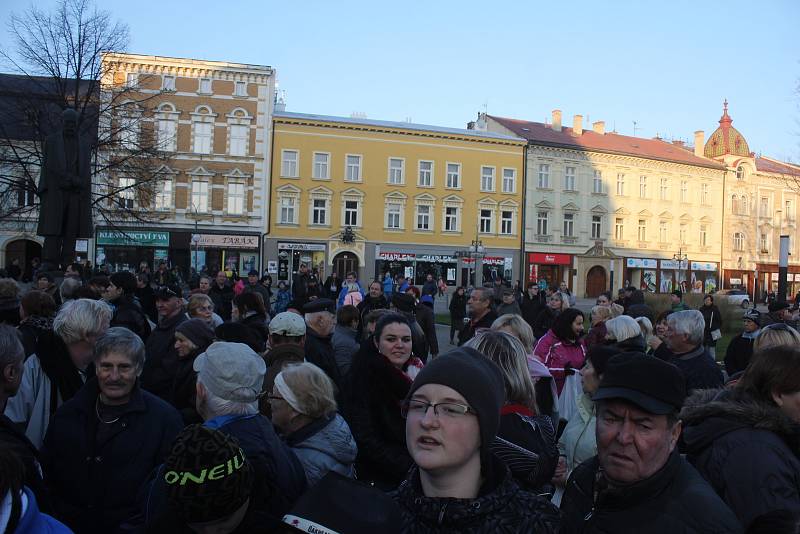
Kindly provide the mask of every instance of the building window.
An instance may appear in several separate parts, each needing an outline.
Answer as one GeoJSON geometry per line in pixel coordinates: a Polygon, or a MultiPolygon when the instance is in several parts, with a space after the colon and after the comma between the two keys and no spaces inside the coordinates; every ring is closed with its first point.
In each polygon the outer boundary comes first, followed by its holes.
{"type": "Polygon", "coordinates": [[[700,201],[701,205],[708,205],[709,195],[709,185],[704,183],[705,184],[701,184],[701,197],[700,201]]]}
{"type": "Polygon", "coordinates": [[[159,150],[167,152],[176,152],[177,132],[177,121],[170,119],[159,119],[157,122],[157,141],[159,150]]]}
{"type": "Polygon", "coordinates": [[[245,125],[238,125],[234,124],[230,126],[230,155],[235,156],[246,156],[247,154],[249,127],[245,125]]]}
{"type": "Polygon", "coordinates": [[[565,169],[564,186],[565,191],[576,191],[575,174],[575,167],[567,166],[565,169]]]}
{"type": "Polygon", "coordinates": [[[679,230],[679,242],[681,245],[685,245],[687,241],[688,224],[681,224],[679,230]]]}
{"type": "Polygon", "coordinates": [[[668,198],[668,179],[666,178],[661,178],[660,181],[660,191],[659,196],[660,200],[667,200],[668,198]]]}
{"type": "Polygon", "coordinates": [[[680,190],[680,202],[684,203],[688,202],[688,190],[689,192],[688,181],[683,180],[685,181],[681,181],[680,190]]]}
{"type": "Polygon", "coordinates": [[[480,233],[488,234],[492,233],[492,229],[493,209],[479,209],[479,227],[480,233]]]}
{"type": "Polygon", "coordinates": [[[746,195],[742,195],[739,205],[739,213],[742,215],[747,215],[749,210],[748,209],[748,202],[747,197],[746,195]]]}
{"type": "Polygon", "coordinates": [[[118,201],[121,208],[126,209],[133,209],[135,204],[135,196],[136,190],[135,186],[136,182],[134,178],[119,178],[118,183],[119,190],[118,197],[118,201]]]}
{"type": "Polygon", "coordinates": [[[501,216],[500,233],[504,235],[513,235],[513,211],[503,210],[501,212],[501,216]]]}
{"type": "Polygon", "coordinates": [[[495,187],[494,185],[495,167],[483,166],[481,169],[481,185],[480,187],[481,191],[490,192],[494,191],[495,187]]]}
{"type": "Polygon", "coordinates": [[[297,204],[297,198],[284,196],[280,198],[280,223],[285,224],[296,224],[297,204]]]}
{"type": "Polygon", "coordinates": [[[620,241],[624,239],[624,218],[615,218],[615,231],[614,235],[616,240],[620,241]]]}
{"type": "Polygon", "coordinates": [[[194,208],[198,213],[204,213],[208,212],[208,182],[206,181],[194,180],[196,181],[192,181],[192,199],[191,201],[194,208]]]}
{"type": "Polygon", "coordinates": [[[733,236],[733,249],[736,251],[744,251],[744,235],[739,232],[735,232],[733,236]]]}
{"type": "Polygon", "coordinates": [[[118,137],[121,147],[128,150],[134,150],[138,147],[139,135],[139,129],[140,121],[138,115],[133,109],[126,106],[121,112],[119,120],[119,126],[118,137]]]}
{"type": "Polygon", "coordinates": [[[317,179],[329,179],[329,164],[330,154],[315,152],[313,156],[313,169],[312,178],[317,179]]]}
{"type": "Polygon", "coordinates": [[[640,176],[639,183],[639,195],[641,199],[647,198],[647,177],[645,176],[640,176]]]}
{"type": "Polygon", "coordinates": [[[162,91],[176,91],[175,80],[175,76],[169,75],[164,75],[162,79],[162,91]]]}
{"type": "Polygon", "coordinates": [[[400,204],[394,203],[388,203],[386,209],[386,228],[391,229],[401,229],[401,216],[402,208],[400,204]]]}
{"type": "Polygon", "coordinates": [[[212,145],[213,135],[213,123],[207,122],[194,122],[194,152],[198,154],[210,154],[212,145]]]}
{"type": "Polygon", "coordinates": [[[447,166],[446,187],[451,188],[460,188],[460,183],[461,165],[456,163],[448,163],[447,166]]]}
{"type": "Polygon", "coordinates": [[[433,161],[419,161],[418,174],[418,185],[425,187],[433,187],[433,161]]]}
{"type": "Polygon", "coordinates": [[[362,157],[359,155],[346,155],[346,167],[345,180],[359,182],[362,178],[362,157]]]}
{"type": "Polygon", "coordinates": [[[549,179],[550,175],[550,164],[540,164],[538,174],[538,188],[547,189],[550,187],[549,179]]]}
{"type": "Polygon", "coordinates": [[[603,189],[602,172],[598,170],[593,170],[593,193],[598,194],[603,194],[603,189]]]}
{"type": "Polygon", "coordinates": [[[134,88],[138,86],[138,73],[127,73],[126,80],[126,85],[130,88],[134,88]]]}
{"type": "Polygon", "coordinates": [[[173,183],[171,179],[166,179],[162,180],[159,180],[156,185],[155,206],[155,210],[169,210],[173,204],[172,199],[173,183]]]}
{"type": "Polygon", "coordinates": [[[312,204],[312,219],[311,223],[314,225],[326,225],[328,222],[328,201],[325,199],[313,199],[312,204]]]}
{"type": "Polygon", "coordinates": [[[574,214],[568,213],[564,214],[563,223],[563,235],[566,237],[574,237],[574,214]]]}
{"type": "Polygon", "coordinates": [[[37,198],[36,191],[26,183],[25,178],[16,179],[15,187],[17,199],[17,207],[20,208],[35,206],[37,198]]]}
{"type": "Polygon", "coordinates": [[[295,150],[282,150],[281,169],[281,177],[298,177],[298,167],[299,153],[295,150]]]}
{"type": "Polygon", "coordinates": [[[769,251],[769,243],[766,232],[761,232],[759,235],[759,247],[761,252],[764,253],[768,253],[769,251]]]}
{"type": "Polygon", "coordinates": [[[737,180],[743,180],[745,177],[745,170],[744,166],[741,165],[737,167],[736,172],[736,176],[737,180]]]}
{"type": "Polygon", "coordinates": [[[207,78],[201,78],[199,81],[199,88],[198,92],[202,94],[212,94],[212,83],[211,79],[207,78]]]}
{"type": "Polygon", "coordinates": [[[235,88],[234,95],[237,96],[243,96],[241,97],[247,96],[247,86],[246,82],[242,81],[238,81],[236,82],[235,83],[235,88]]]}
{"type": "Polygon", "coordinates": [[[702,247],[706,247],[707,245],[707,226],[705,225],[700,225],[700,246],[702,247]]]}
{"type": "Polygon", "coordinates": [[[592,239],[601,239],[601,216],[594,215],[592,216],[591,229],[591,235],[592,239]]]}
{"type": "Polygon", "coordinates": [[[416,229],[426,231],[431,230],[430,220],[431,206],[425,205],[418,205],[416,208],[416,229]]]}
{"type": "Polygon", "coordinates": [[[787,222],[794,222],[795,217],[793,204],[793,200],[785,200],[785,209],[784,214],[787,222]]]}
{"type": "Polygon", "coordinates": [[[545,211],[538,211],[537,214],[537,235],[548,235],[549,212],[545,211]]]}
{"type": "Polygon", "coordinates": [[[769,212],[769,198],[763,195],[760,199],[760,216],[763,217],[767,217],[770,215],[769,212]]]}
{"type": "Polygon", "coordinates": [[[647,235],[646,220],[642,219],[638,219],[638,239],[641,243],[647,241],[647,235]]]}
{"type": "Polygon", "coordinates": [[[624,173],[617,173],[616,190],[616,194],[619,196],[624,196],[625,192],[625,177],[624,173]]]}
{"type": "Polygon", "coordinates": [[[458,231],[459,227],[459,207],[449,206],[445,208],[444,227],[444,231],[449,231],[454,232],[458,231]]]}
{"type": "Polygon", "coordinates": [[[389,158],[389,166],[388,183],[396,185],[400,185],[404,183],[404,160],[399,158],[389,158]]]}
{"type": "Polygon", "coordinates": [[[503,176],[502,193],[514,193],[516,188],[516,170],[507,168],[503,170],[503,176]]]}
{"type": "Polygon", "coordinates": [[[244,214],[245,196],[245,184],[241,182],[228,182],[227,201],[227,212],[231,215],[240,215],[244,214]]]}
{"type": "Polygon", "coordinates": [[[344,202],[344,226],[358,226],[358,201],[352,200],[348,200],[344,202]]]}
{"type": "Polygon", "coordinates": [[[659,243],[666,243],[668,238],[668,223],[665,221],[659,221],[659,243]]]}

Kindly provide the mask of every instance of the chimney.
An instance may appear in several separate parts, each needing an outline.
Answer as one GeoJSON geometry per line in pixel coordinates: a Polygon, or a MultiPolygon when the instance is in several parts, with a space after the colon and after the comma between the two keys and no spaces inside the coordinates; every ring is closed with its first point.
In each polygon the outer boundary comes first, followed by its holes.
{"type": "Polygon", "coordinates": [[[574,115],[573,126],[573,135],[577,136],[581,136],[583,132],[582,122],[583,118],[582,115],[574,115]]]}
{"type": "Polygon", "coordinates": [[[704,131],[700,130],[695,131],[694,152],[695,156],[700,157],[704,157],[704,131]]]}
{"type": "Polygon", "coordinates": [[[603,135],[605,132],[605,122],[603,121],[597,121],[593,123],[593,131],[596,133],[603,135]]]}
{"type": "Polygon", "coordinates": [[[562,126],[562,114],[561,110],[552,110],[552,124],[551,128],[555,131],[561,132],[562,126]]]}

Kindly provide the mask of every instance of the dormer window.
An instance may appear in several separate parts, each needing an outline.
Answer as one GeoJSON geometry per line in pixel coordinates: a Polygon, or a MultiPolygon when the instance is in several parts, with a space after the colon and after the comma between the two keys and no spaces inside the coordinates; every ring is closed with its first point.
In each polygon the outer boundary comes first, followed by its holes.
{"type": "Polygon", "coordinates": [[[736,170],[736,176],[737,180],[744,180],[745,176],[745,169],[743,165],[739,165],[736,170]]]}

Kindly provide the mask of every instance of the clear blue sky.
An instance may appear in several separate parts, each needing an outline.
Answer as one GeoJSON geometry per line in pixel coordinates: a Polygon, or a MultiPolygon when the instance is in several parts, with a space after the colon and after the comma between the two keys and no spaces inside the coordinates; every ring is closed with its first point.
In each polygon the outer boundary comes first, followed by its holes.
{"type": "MultiPolygon", "coordinates": [[[[562,109],[566,125],[577,112],[630,136],[637,120],[637,135],[682,138],[693,142],[693,130],[704,129],[707,137],[716,127],[726,97],[734,124],[747,139],[752,151],[800,162],[800,45],[796,39],[800,20],[800,2],[795,0],[706,2],[580,1],[567,2],[439,0],[396,2],[305,1],[101,0],[97,4],[129,24],[131,32],[130,52],[265,64],[277,68],[280,89],[287,91],[287,110],[345,116],[361,111],[370,118],[462,127],[487,105],[490,114],[541,121],[555,108],[562,109]]],[[[6,0],[0,4],[0,20],[30,4],[27,0],[6,0]]],[[[0,46],[8,45],[8,35],[1,35],[0,46]]],[[[54,0],[37,0],[41,6],[52,4],[54,0]]]]}

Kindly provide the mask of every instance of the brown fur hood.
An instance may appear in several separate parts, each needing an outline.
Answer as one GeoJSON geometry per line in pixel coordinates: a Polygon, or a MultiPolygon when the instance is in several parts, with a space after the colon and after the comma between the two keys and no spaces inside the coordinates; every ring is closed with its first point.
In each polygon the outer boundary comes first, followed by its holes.
{"type": "Polygon", "coordinates": [[[687,398],[680,414],[684,427],[684,440],[689,449],[701,449],[709,445],[717,438],[732,431],[747,428],[772,432],[782,439],[796,455],[800,457],[800,424],[793,421],[774,405],[761,402],[736,388],[698,391],[687,398]]]}

